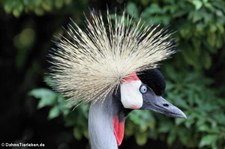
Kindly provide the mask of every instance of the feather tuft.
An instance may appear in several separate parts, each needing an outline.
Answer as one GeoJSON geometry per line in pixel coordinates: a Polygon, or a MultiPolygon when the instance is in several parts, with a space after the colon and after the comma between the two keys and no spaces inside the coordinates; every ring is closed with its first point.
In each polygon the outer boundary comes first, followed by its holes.
{"type": "Polygon", "coordinates": [[[67,97],[72,98],[68,101],[70,105],[75,106],[82,102],[93,102],[101,100],[103,101],[107,95],[118,87],[125,77],[134,72],[141,72],[147,69],[151,69],[156,68],[159,62],[167,58],[174,53],[174,43],[172,39],[170,39],[171,34],[158,26],[146,26],[141,19],[134,23],[133,22],[135,21],[124,13],[121,17],[107,13],[105,21],[103,21],[103,15],[92,12],[90,14],[90,19],[86,18],[86,29],[82,30],[75,22],[71,23],[66,31],[67,36],[60,36],[58,41],[56,43],[56,49],[50,54],[52,66],[50,75],[56,84],[56,90],[62,93],[67,97]]]}

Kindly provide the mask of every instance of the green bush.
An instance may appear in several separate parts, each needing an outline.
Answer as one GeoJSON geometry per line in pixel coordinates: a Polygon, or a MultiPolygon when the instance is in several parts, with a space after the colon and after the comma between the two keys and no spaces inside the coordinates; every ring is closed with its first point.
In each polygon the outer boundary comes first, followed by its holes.
{"type": "Polygon", "coordinates": [[[20,16],[22,12],[33,12],[37,15],[42,15],[46,12],[52,11],[54,9],[58,9],[62,7],[63,5],[71,3],[71,0],[54,0],[56,1],[48,0],[4,0],[4,9],[7,13],[11,13],[15,16],[18,17],[20,16]]]}
{"type": "Polygon", "coordinates": [[[27,13],[31,14],[33,13],[36,15],[40,16],[45,14],[46,13],[53,13],[58,14],[60,15],[69,13],[73,13],[77,12],[78,9],[80,13],[81,13],[83,7],[87,5],[88,0],[75,0],[77,1],[69,0],[4,0],[0,1],[0,5],[1,4],[1,2],[6,13],[11,14],[12,14],[16,17],[18,17],[22,15],[20,14],[27,13]]]}
{"type": "MultiPolygon", "coordinates": [[[[214,81],[214,78],[207,78],[206,71],[213,68],[213,56],[221,50],[225,44],[224,32],[225,20],[225,9],[221,6],[225,6],[225,1],[214,1],[200,0],[186,1],[166,0],[150,2],[144,0],[140,2],[128,2],[126,9],[127,13],[136,18],[142,17],[148,24],[159,24],[177,31],[175,37],[179,45],[179,51],[171,61],[162,67],[167,80],[167,85],[166,98],[170,100],[185,111],[188,117],[186,120],[182,119],[171,119],[163,118],[157,115],[152,116],[148,114],[147,119],[147,124],[138,123],[131,118],[137,113],[131,114],[129,121],[130,135],[135,135],[136,139],[139,144],[145,144],[147,137],[154,138],[160,138],[167,141],[171,148],[180,148],[181,144],[190,148],[212,148],[217,149],[224,148],[225,144],[225,105],[224,98],[219,90],[224,90],[224,85],[214,81]],[[149,128],[149,132],[145,130],[149,128]]],[[[223,73],[221,72],[215,72],[213,73],[223,73]]]]}
{"type": "MultiPolygon", "coordinates": [[[[225,89],[223,82],[215,82],[218,80],[217,75],[207,75],[209,71],[225,76],[225,72],[222,70],[215,72],[214,67],[215,59],[225,60],[225,55],[223,50],[225,45],[224,31],[225,25],[225,2],[222,0],[211,1],[207,0],[186,0],[182,1],[174,0],[165,0],[155,1],[143,0],[139,1],[135,0],[127,3],[124,10],[135,19],[142,18],[147,24],[159,24],[175,31],[174,37],[179,45],[179,50],[170,61],[165,61],[161,68],[165,75],[167,82],[167,89],[165,97],[183,110],[187,115],[188,119],[175,119],[164,117],[160,115],[146,111],[135,111],[130,114],[127,121],[125,133],[126,137],[135,136],[136,142],[140,145],[144,145],[149,138],[154,139],[160,139],[167,142],[173,148],[180,148],[184,146],[188,148],[204,148],[222,149],[225,145],[225,105],[223,92],[225,89]]],[[[74,136],[77,140],[83,137],[88,137],[87,132],[88,104],[82,105],[73,110],[68,107],[63,96],[47,88],[38,88],[32,90],[29,94],[39,99],[37,108],[50,107],[48,119],[57,118],[62,115],[66,126],[74,128],[74,136]]],[[[28,13],[33,12],[38,15],[44,15],[45,12],[50,12],[56,9],[59,10],[64,7],[73,2],[70,0],[43,1],[39,0],[6,0],[1,2],[6,12],[18,17],[23,13],[28,13]]],[[[68,8],[63,12],[73,12],[74,10],[68,8]]],[[[46,78],[47,85],[52,84],[50,79],[46,78]]]]}

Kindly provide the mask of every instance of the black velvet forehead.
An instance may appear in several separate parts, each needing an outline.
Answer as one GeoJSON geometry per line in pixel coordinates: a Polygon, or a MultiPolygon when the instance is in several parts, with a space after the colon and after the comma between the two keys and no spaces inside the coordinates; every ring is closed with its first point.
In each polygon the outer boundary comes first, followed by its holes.
{"type": "Polygon", "coordinates": [[[138,76],[143,83],[147,85],[154,91],[156,95],[162,95],[164,93],[166,85],[165,80],[163,74],[158,70],[160,69],[150,69],[152,70],[147,70],[142,72],[139,74],[138,75],[138,76]]]}

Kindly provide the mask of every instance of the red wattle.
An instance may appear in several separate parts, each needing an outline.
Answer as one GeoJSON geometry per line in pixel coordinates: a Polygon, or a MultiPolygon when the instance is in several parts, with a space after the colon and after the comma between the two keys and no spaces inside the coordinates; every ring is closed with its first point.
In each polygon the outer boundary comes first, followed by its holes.
{"type": "Polygon", "coordinates": [[[114,133],[117,143],[118,146],[121,145],[124,135],[124,128],[125,122],[124,121],[120,122],[118,116],[115,116],[113,119],[114,133]]]}
{"type": "Polygon", "coordinates": [[[132,73],[127,76],[123,79],[123,82],[128,82],[133,81],[140,80],[135,72],[133,73],[132,73]]]}

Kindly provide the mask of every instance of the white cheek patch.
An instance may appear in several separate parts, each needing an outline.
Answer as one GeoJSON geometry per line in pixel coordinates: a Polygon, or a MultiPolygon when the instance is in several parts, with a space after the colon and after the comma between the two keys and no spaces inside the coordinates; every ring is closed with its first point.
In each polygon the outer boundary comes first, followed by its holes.
{"type": "Polygon", "coordinates": [[[140,80],[136,80],[134,81],[124,82],[120,85],[121,97],[121,101],[125,109],[126,108],[133,109],[137,109],[141,108],[143,104],[143,100],[142,95],[139,90],[139,89],[141,85],[142,84],[140,80]]]}

